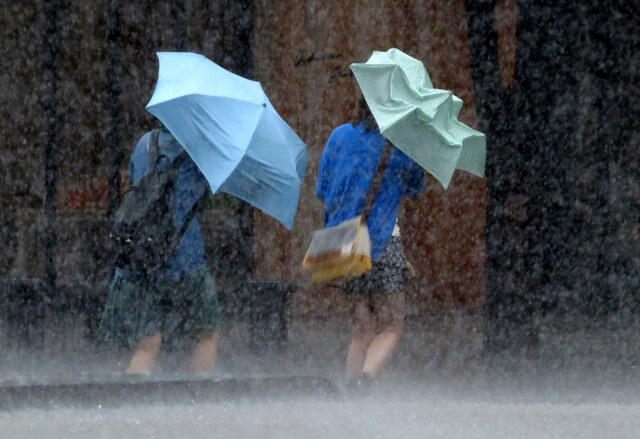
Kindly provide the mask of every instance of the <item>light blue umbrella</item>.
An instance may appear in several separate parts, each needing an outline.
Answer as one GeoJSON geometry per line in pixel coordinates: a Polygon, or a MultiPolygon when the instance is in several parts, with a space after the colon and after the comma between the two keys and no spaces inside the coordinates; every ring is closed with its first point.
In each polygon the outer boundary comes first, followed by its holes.
{"type": "Polygon", "coordinates": [[[208,181],[214,193],[223,192],[233,195],[251,204],[277,219],[290,231],[298,204],[300,185],[304,176],[307,158],[306,145],[276,112],[259,83],[243,78],[224,69],[201,55],[193,53],[159,52],[159,74],[154,94],[145,108],[158,118],[190,155],[208,181]]]}

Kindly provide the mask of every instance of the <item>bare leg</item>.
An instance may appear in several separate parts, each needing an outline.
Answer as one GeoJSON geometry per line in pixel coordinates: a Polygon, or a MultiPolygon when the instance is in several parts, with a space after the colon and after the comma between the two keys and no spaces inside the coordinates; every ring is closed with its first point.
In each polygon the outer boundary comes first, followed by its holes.
{"type": "Polygon", "coordinates": [[[377,335],[370,344],[366,353],[366,357],[362,371],[373,377],[376,377],[391,357],[394,350],[398,342],[401,337],[401,333],[395,330],[386,330],[377,335]]]}
{"type": "Polygon", "coordinates": [[[348,351],[346,361],[346,375],[349,380],[357,377],[362,373],[371,337],[354,337],[348,351]]]}
{"type": "Polygon", "coordinates": [[[401,337],[404,324],[404,315],[405,301],[403,292],[396,293],[375,293],[371,296],[374,308],[374,313],[378,319],[381,331],[372,341],[369,346],[363,368],[363,371],[373,377],[376,377],[391,357],[393,352],[401,337]]]}
{"type": "Polygon", "coordinates": [[[367,356],[367,350],[375,334],[375,319],[369,307],[369,302],[367,296],[361,299],[359,297],[352,310],[354,328],[353,334],[353,338],[348,351],[346,361],[346,373],[347,379],[352,379],[358,377],[362,372],[364,363],[367,356]]]}
{"type": "Polygon", "coordinates": [[[213,372],[215,365],[220,335],[218,330],[213,332],[207,332],[200,334],[198,343],[193,353],[190,370],[193,373],[201,374],[213,372]]]}
{"type": "Polygon", "coordinates": [[[138,344],[137,348],[130,361],[127,371],[130,374],[150,374],[154,368],[156,360],[161,348],[162,339],[161,332],[156,333],[156,334],[142,338],[138,344]]]}

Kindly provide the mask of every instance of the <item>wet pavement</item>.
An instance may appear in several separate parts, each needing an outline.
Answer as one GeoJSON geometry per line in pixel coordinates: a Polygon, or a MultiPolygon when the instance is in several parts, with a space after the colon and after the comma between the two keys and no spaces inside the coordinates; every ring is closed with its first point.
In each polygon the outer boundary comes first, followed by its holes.
{"type": "Polygon", "coordinates": [[[369,395],[356,397],[342,391],[343,356],[350,340],[346,321],[294,320],[289,325],[288,350],[255,354],[249,349],[247,324],[238,321],[225,327],[218,370],[212,377],[189,377],[180,374],[183,352],[165,353],[156,374],[144,379],[121,376],[129,353],[93,350],[68,328],[52,334],[46,349],[6,350],[0,362],[0,386],[4,386],[4,406],[0,413],[0,438],[62,437],[67,438],[198,437],[323,438],[568,438],[635,438],[640,424],[640,373],[636,327],[605,323],[548,325],[540,335],[544,343],[526,356],[491,356],[483,352],[481,317],[460,314],[407,320],[406,335],[391,363],[369,395]]]}
{"type": "Polygon", "coordinates": [[[96,405],[83,408],[27,409],[0,413],[1,437],[18,438],[62,437],[67,438],[130,438],[135,437],[158,438],[348,438],[538,438],[636,438],[640,427],[639,404],[622,404],[614,402],[565,403],[496,401],[474,395],[453,397],[422,389],[406,393],[375,392],[367,398],[345,399],[322,396],[300,396],[263,399],[233,399],[226,401],[187,404],[161,403],[106,408],[96,405]]]}

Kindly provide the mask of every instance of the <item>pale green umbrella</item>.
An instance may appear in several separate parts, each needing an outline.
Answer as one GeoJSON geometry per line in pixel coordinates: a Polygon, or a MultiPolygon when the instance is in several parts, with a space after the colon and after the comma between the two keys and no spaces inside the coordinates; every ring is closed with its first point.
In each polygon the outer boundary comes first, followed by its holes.
{"type": "Polygon", "coordinates": [[[394,48],[384,52],[374,51],[366,63],[355,63],[350,66],[383,136],[429,172],[447,189],[455,169],[462,169],[480,177],[484,177],[486,146],[484,134],[469,127],[457,120],[463,101],[447,90],[435,89],[422,62],[394,48]]]}

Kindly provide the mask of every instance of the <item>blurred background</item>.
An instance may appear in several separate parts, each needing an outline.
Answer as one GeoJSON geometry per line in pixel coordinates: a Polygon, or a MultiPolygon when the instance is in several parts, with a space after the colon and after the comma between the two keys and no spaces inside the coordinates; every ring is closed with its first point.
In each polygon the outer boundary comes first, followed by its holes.
{"type": "Polygon", "coordinates": [[[113,271],[106,244],[110,215],[115,211],[128,184],[127,163],[135,141],[158,123],[144,108],[153,91],[157,74],[156,51],[193,51],[236,73],[260,81],[277,111],[307,143],[309,162],[295,222],[291,233],[272,218],[227,195],[217,195],[205,213],[203,225],[208,261],[216,276],[226,318],[227,354],[242,345],[286,347],[304,365],[323,356],[341,364],[349,333],[344,305],[337,291],[312,285],[301,264],[312,230],[322,227],[322,206],[314,195],[319,158],[332,129],[354,117],[359,91],[348,65],[366,61],[372,51],[395,47],[423,61],[436,88],[451,90],[465,102],[459,120],[487,134],[486,180],[459,171],[446,191],[429,175],[427,190],[418,199],[404,201],[399,218],[405,252],[418,273],[407,282],[407,337],[397,360],[409,369],[460,365],[488,354],[508,353],[517,356],[590,359],[594,352],[586,347],[577,357],[575,340],[598,345],[605,356],[636,364],[640,357],[636,333],[640,313],[638,223],[640,207],[638,70],[640,66],[636,3],[623,1],[411,0],[382,1],[202,0],[119,1],[15,0],[0,10],[0,243],[0,349],[18,353],[1,370],[20,367],[20,355],[42,352],[95,352],[97,325],[113,271]]]}

